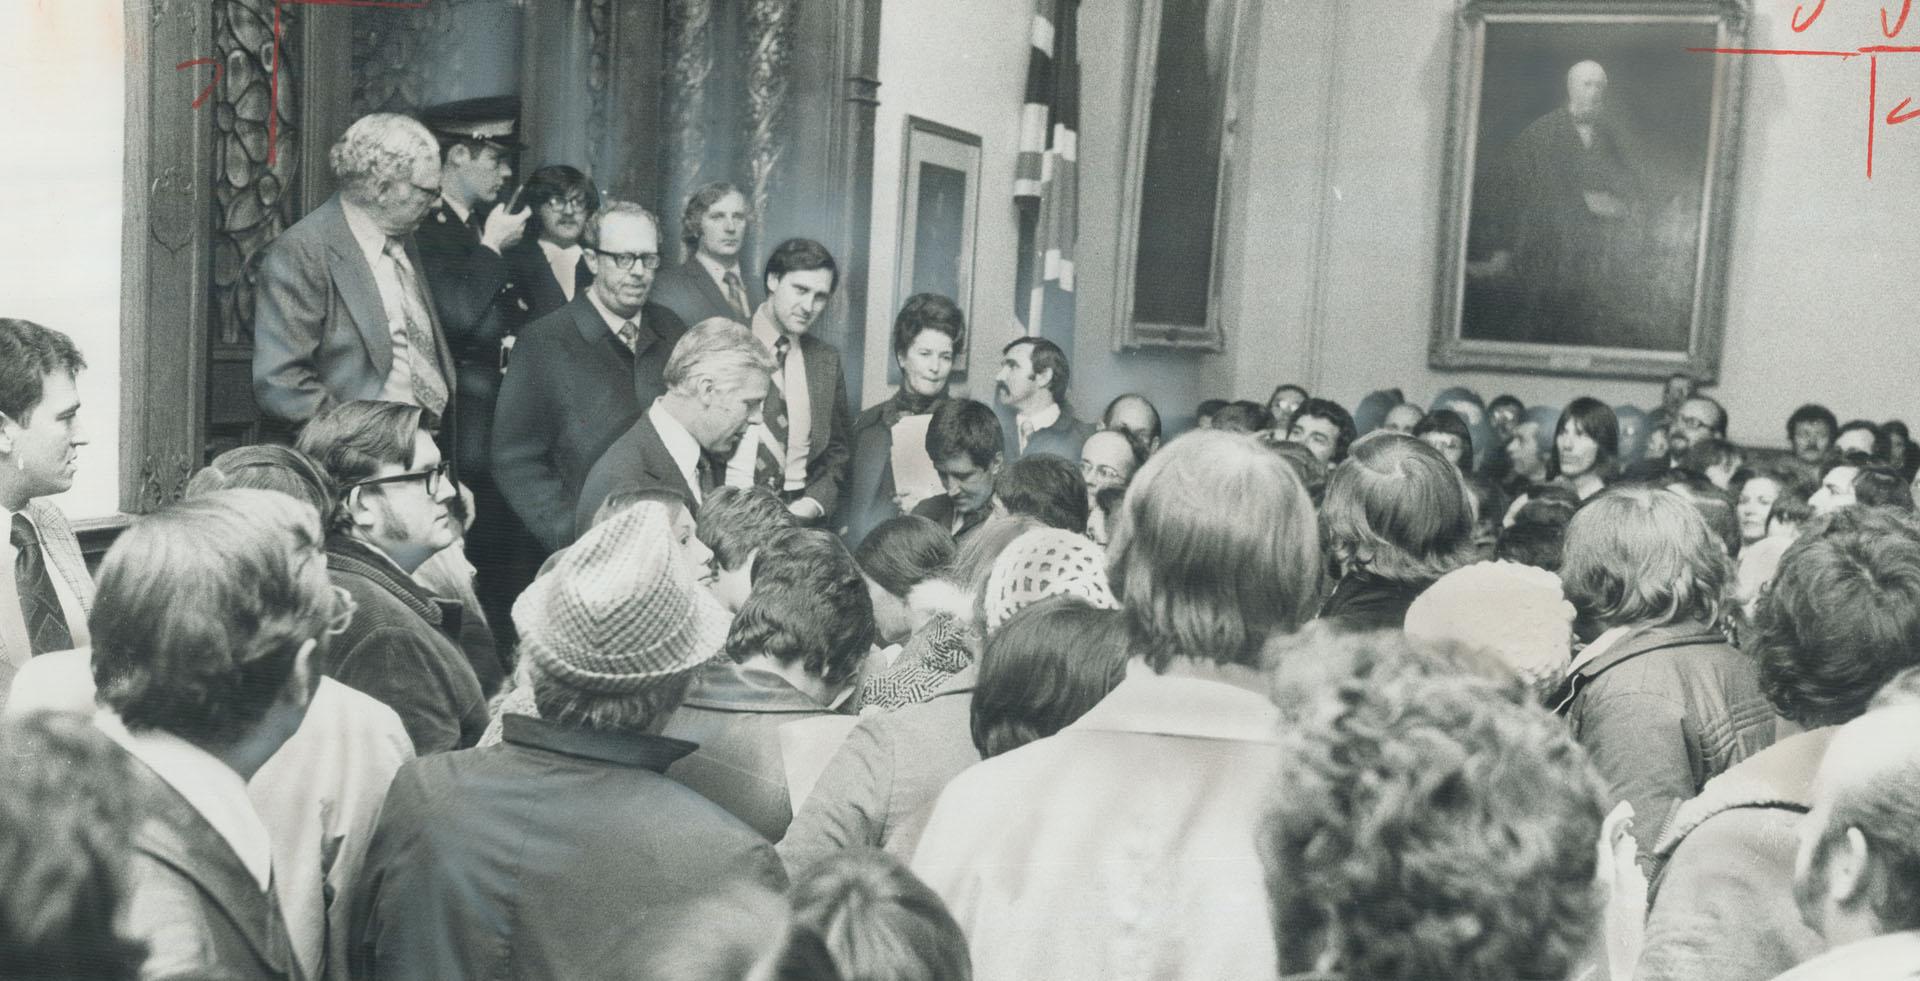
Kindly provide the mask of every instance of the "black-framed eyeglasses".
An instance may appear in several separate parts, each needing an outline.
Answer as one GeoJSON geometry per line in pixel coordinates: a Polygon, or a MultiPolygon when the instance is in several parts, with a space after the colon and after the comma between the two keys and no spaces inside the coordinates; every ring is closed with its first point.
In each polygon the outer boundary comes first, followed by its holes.
{"type": "Polygon", "coordinates": [[[444,461],[429,469],[369,478],[353,482],[347,485],[348,489],[414,480],[424,480],[429,496],[438,497],[446,486],[451,471],[451,461],[444,461]]]}
{"type": "Polygon", "coordinates": [[[649,270],[655,270],[661,265],[662,259],[660,253],[616,253],[595,249],[595,253],[600,257],[612,261],[621,271],[631,271],[637,262],[649,270]]]}
{"type": "Polygon", "coordinates": [[[592,210],[593,204],[584,196],[575,195],[562,198],[552,198],[545,203],[558,211],[586,213],[592,210]]]}

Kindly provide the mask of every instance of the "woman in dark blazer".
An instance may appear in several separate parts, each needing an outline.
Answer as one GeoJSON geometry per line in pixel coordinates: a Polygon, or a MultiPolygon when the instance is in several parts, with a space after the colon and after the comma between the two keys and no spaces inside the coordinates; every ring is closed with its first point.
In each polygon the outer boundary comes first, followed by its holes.
{"type": "Polygon", "coordinates": [[[523,237],[505,253],[523,324],[530,323],[565,305],[594,279],[581,255],[581,239],[588,221],[599,207],[601,197],[593,181],[578,169],[565,165],[549,165],[532,172],[521,194],[533,213],[523,237]],[[564,266],[570,256],[572,272],[564,284],[555,271],[556,264],[564,266]]]}
{"type": "Polygon", "coordinates": [[[906,416],[932,412],[937,403],[948,397],[947,389],[956,354],[964,340],[964,315],[952,299],[938,294],[922,293],[910,296],[897,315],[893,330],[893,352],[902,374],[901,386],[889,399],[862,412],[851,430],[852,453],[850,489],[843,499],[842,523],[848,543],[856,546],[870,530],[886,520],[905,513],[897,495],[891,466],[893,426],[906,416]]]}

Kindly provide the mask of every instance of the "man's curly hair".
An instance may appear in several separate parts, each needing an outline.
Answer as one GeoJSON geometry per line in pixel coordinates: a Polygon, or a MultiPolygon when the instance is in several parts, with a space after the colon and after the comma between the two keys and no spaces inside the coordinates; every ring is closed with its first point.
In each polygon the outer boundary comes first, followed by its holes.
{"type": "Polygon", "coordinates": [[[1414,654],[1395,633],[1340,638],[1314,629],[1286,644],[1277,693],[1290,722],[1284,729],[1281,769],[1260,838],[1283,973],[1313,969],[1329,953],[1344,976],[1381,981],[1441,978],[1508,979],[1566,977],[1586,950],[1600,899],[1595,877],[1605,790],[1579,747],[1555,717],[1530,703],[1525,686],[1457,656],[1414,654]],[[1289,687],[1288,666],[1304,667],[1307,678],[1289,687]]]}

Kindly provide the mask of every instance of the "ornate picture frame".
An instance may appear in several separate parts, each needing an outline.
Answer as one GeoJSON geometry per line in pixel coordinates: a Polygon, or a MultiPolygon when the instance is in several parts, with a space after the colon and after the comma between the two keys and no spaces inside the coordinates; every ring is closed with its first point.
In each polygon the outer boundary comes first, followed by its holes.
{"type": "MultiPolygon", "coordinates": [[[[981,136],[912,115],[905,120],[901,195],[897,231],[898,253],[893,288],[893,307],[896,311],[910,296],[922,292],[940,293],[954,300],[971,321],[976,310],[973,297],[982,151],[981,136]]],[[[965,378],[967,361],[967,337],[954,351],[954,378],[965,378]]],[[[888,384],[897,385],[901,379],[898,362],[888,355],[888,384]]]]}
{"type": "Polygon", "coordinates": [[[1722,341],[1724,295],[1744,61],[1704,49],[1743,47],[1748,13],[1736,0],[1470,0],[1459,11],[1441,223],[1441,251],[1429,361],[1436,368],[1485,368],[1569,375],[1656,378],[1683,371],[1705,381],[1717,378],[1722,341]]]}

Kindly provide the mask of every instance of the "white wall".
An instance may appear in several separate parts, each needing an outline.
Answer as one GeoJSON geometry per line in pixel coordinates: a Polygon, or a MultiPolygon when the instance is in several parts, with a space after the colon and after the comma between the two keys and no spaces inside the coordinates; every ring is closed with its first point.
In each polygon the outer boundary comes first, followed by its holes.
{"type": "MultiPolygon", "coordinates": [[[[1427,367],[1455,13],[1453,0],[1267,0],[1248,158],[1256,173],[1247,209],[1268,231],[1247,235],[1230,259],[1239,274],[1241,327],[1230,362],[1230,395],[1261,398],[1280,380],[1298,380],[1351,406],[1370,390],[1397,385],[1421,403],[1453,384],[1559,404],[1580,393],[1645,406],[1657,404],[1657,383],[1433,369],[1427,367]]],[[[1801,400],[1823,400],[1839,415],[1920,419],[1911,283],[1920,264],[1920,128],[1881,129],[1873,182],[1864,178],[1867,65],[1862,61],[1756,59],[1750,63],[1736,179],[1722,376],[1715,393],[1730,408],[1732,439],[1753,444],[1783,445],[1783,420],[1801,400]]],[[[1858,44],[1878,35],[1878,21],[1834,7],[1818,26],[1833,37],[1793,36],[1786,26],[1787,7],[1767,6],[1755,15],[1750,43],[1756,47],[1858,44]]],[[[1888,59],[1880,67],[1881,113],[1906,95],[1920,96],[1920,65],[1888,59]]]]}
{"type": "Polygon", "coordinates": [[[910,114],[981,136],[981,181],[971,304],[967,309],[969,332],[968,383],[953,390],[990,401],[999,348],[1022,332],[1012,304],[1017,248],[1017,223],[1011,196],[1027,67],[1032,0],[888,0],[882,15],[870,267],[863,394],[867,405],[885,400],[894,390],[887,382],[893,317],[906,297],[895,293],[905,120],[910,114]]]}
{"type": "Polygon", "coordinates": [[[0,154],[0,216],[9,228],[0,241],[0,317],[25,318],[71,335],[91,367],[80,376],[81,422],[92,442],[80,453],[80,469],[73,489],[56,500],[72,519],[110,516],[118,511],[118,422],[120,410],[120,296],[125,50],[122,0],[0,0],[0,89],[7,101],[7,150],[0,154]]]}

